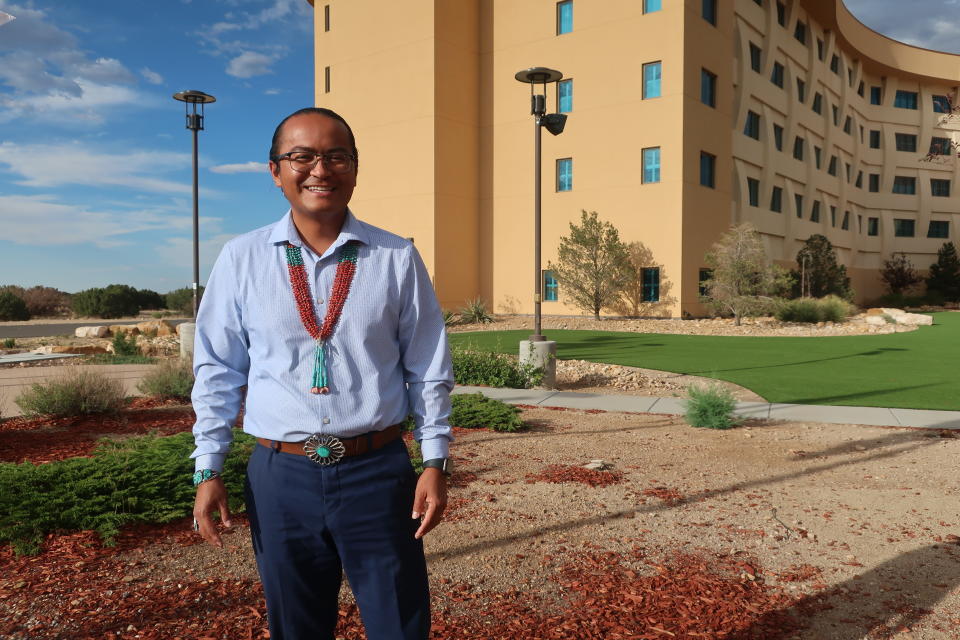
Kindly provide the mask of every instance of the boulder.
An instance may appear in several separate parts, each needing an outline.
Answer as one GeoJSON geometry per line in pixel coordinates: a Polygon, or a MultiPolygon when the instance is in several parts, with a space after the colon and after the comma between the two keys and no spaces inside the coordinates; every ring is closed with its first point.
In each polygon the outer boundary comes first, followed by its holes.
{"type": "Polygon", "coordinates": [[[110,325],[108,328],[111,335],[125,334],[136,335],[140,333],[139,329],[134,325],[110,325]]]}
{"type": "Polygon", "coordinates": [[[157,336],[163,336],[174,335],[176,332],[175,327],[165,320],[159,319],[138,323],[136,326],[141,334],[153,333],[157,336]]]}
{"type": "Polygon", "coordinates": [[[907,313],[903,313],[897,316],[894,316],[898,324],[914,326],[931,325],[933,324],[933,320],[932,316],[923,314],[907,313]]]}
{"type": "Polygon", "coordinates": [[[82,346],[78,345],[70,346],[60,346],[48,345],[39,347],[33,350],[33,353],[42,354],[69,354],[86,355],[107,353],[107,349],[99,346],[82,346]]]}
{"type": "Polygon", "coordinates": [[[878,326],[884,326],[888,324],[888,323],[885,317],[881,315],[867,315],[864,319],[867,325],[878,326]]]}
{"type": "Polygon", "coordinates": [[[109,332],[108,326],[85,326],[83,327],[79,327],[75,329],[75,336],[79,338],[103,338],[107,336],[109,332]]]}

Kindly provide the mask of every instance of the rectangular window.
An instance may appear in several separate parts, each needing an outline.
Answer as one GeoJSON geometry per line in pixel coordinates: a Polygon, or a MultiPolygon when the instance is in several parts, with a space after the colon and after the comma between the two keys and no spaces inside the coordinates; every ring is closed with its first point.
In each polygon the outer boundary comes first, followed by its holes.
{"type": "Polygon", "coordinates": [[[324,70],[324,92],[328,94],[331,90],[331,66],[326,66],[324,70]]]}
{"type": "Polygon", "coordinates": [[[868,175],[868,183],[869,191],[875,193],[880,191],[880,174],[872,173],[868,175]]]}
{"type": "Polygon", "coordinates": [[[330,5],[324,5],[324,31],[329,33],[330,29],[330,5]]]}
{"type": "Polygon", "coordinates": [[[863,171],[858,171],[857,180],[856,178],[855,187],[857,188],[861,188],[862,190],[863,176],[863,171]]]}
{"type": "Polygon", "coordinates": [[[850,212],[845,210],[841,225],[841,230],[849,230],[850,226],[850,212]]]}
{"type": "Polygon", "coordinates": [[[559,285],[554,273],[552,270],[545,270],[542,272],[543,278],[542,287],[543,295],[543,299],[545,302],[558,301],[558,297],[559,285]]]}
{"type": "Polygon", "coordinates": [[[934,113],[950,113],[951,111],[950,99],[946,96],[942,95],[934,95],[932,97],[934,113]]]}
{"type": "Polygon", "coordinates": [[[843,130],[846,134],[851,134],[852,126],[852,117],[848,115],[845,119],[843,130]]]}
{"type": "Polygon", "coordinates": [[[928,238],[949,238],[949,221],[930,220],[927,235],[928,238]]]}
{"type": "Polygon", "coordinates": [[[833,54],[831,60],[830,65],[830,69],[834,74],[839,74],[840,64],[840,59],[837,54],[833,54]]]}
{"type": "Polygon", "coordinates": [[[756,112],[748,111],[745,124],[744,134],[754,139],[759,140],[760,126],[760,116],[756,112]]]}
{"type": "Polygon", "coordinates": [[[899,133],[895,133],[896,145],[896,151],[912,152],[916,152],[917,148],[917,136],[913,134],[899,133]]]}
{"type": "Polygon", "coordinates": [[[894,235],[897,237],[914,237],[915,233],[915,221],[911,219],[895,219],[893,220],[894,228],[894,235]]]}
{"type": "Polygon", "coordinates": [[[853,68],[851,67],[847,67],[848,77],[848,84],[851,88],[853,85],[853,68]]]}
{"type": "Polygon", "coordinates": [[[949,138],[941,137],[932,137],[929,152],[932,155],[948,155],[951,150],[951,141],[949,138]]]}
{"type": "Polygon", "coordinates": [[[824,56],[824,40],[817,38],[817,45],[818,59],[823,62],[824,56]]]}
{"type": "Polygon", "coordinates": [[[857,92],[860,97],[864,97],[865,85],[863,81],[861,81],[858,86],[857,92]]]}
{"type": "Polygon", "coordinates": [[[899,108],[916,110],[918,107],[918,94],[915,92],[901,90],[897,90],[895,98],[894,106],[899,108]]]}
{"type": "Polygon", "coordinates": [[[747,181],[748,191],[749,205],[755,207],[759,207],[759,180],[747,177],[747,181]]]}
{"type": "Polygon", "coordinates": [[[806,24],[798,21],[795,27],[794,38],[802,44],[806,44],[806,24]]]}
{"type": "Polygon", "coordinates": [[[836,105],[832,105],[832,118],[834,127],[839,125],[839,107],[836,105]]]}
{"type": "Polygon", "coordinates": [[[821,167],[821,162],[822,152],[821,148],[814,146],[815,168],[819,170],[821,167]]]}
{"type": "Polygon", "coordinates": [[[881,132],[878,130],[870,130],[869,135],[869,144],[870,148],[879,149],[881,145],[881,132]]]}
{"type": "Polygon", "coordinates": [[[660,271],[659,267],[652,267],[650,268],[642,268],[641,273],[642,286],[641,295],[641,302],[659,302],[660,298],[659,292],[660,288],[660,271]]]}
{"type": "Polygon", "coordinates": [[[805,83],[803,79],[797,78],[797,98],[799,102],[803,103],[805,100],[805,83]]]}
{"type": "Polygon", "coordinates": [[[838,157],[834,155],[835,156],[831,156],[827,171],[829,175],[837,176],[838,168],[838,157]]]}
{"type": "Polygon", "coordinates": [[[698,287],[699,295],[702,297],[706,296],[708,292],[707,282],[712,278],[713,270],[708,268],[700,268],[698,275],[698,287]]]}
{"type": "Polygon", "coordinates": [[[760,47],[751,42],[749,44],[751,67],[753,71],[760,73],[762,65],[761,64],[761,59],[762,51],[760,47]]]}
{"type": "Polygon", "coordinates": [[[882,105],[882,88],[879,86],[871,86],[870,91],[870,103],[874,105],[882,105]]]}
{"type": "Polygon", "coordinates": [[[803,137],[797,136],[794,143],[793,150],[793,157],[798,160],[802,161],[804,156],[804,142],[803,137]]]}
{"type": "Polygon", "coordinates": [[[830,213],[831,225],[832,227],[836,227],[836,207],[832,205],[830,207],[830,213]]]}
{"type": "Polygon", "coordinates": [[[879,236],[879,217],[867,217],[867,236],[879,236]]]}
{"type": "Polygon", "coordinates": [[[803,208],[803,196],[800,194],[795,194],[795,200],[796,218],[802,218],[803,208]]]}
{"type": "Polygon", "coordinates": [[[783,27],[786,23],[786,8],[783,2],[777,1],[776,5],[777,19],[779,25],[783,27]]]}
{"type": "Polygon", "coordinates": [[[716,158],[714,155],[701,151],[700,158],[700,184],[706,187],[715,188],[715,180],[716,158]]]}
{"type": "Polygon", "coordinates": [[[559,113],[567,113],[572,111],[573,89],[573,79],[567,79],[558,82],[557,91],[557,105],[559,113]]]}
{"type": "Polygon", "coordinates": [[[716,107],[716,86],[717,76],[706,69],[701,69],[701,102],[706,105],[712,107],[716,107]]]}
{"type": "Polygon", "coordinates": [[[810,219],[811,222],[820,222],[820,212],[821,204],[819,200],[814,200],[812,204],[811,214],[810,219]]]}
{"type": "Polygon", "coordinates": [[[771,196],[770,209],[775,212],[782,212],[782,187],[774,186],[772,190],[771,196]]]}
{"type": "Polygon", "coordinates": [[[771,77],[771,82],[782,89],[784,85],[784,66],[779,62],[774,62],[771,77]]]}
{"type": "Polygon", "coordinates": [[[660,11],[662,8],[662,0],[643,0],[643,13],[650,13],[660,11]]]}
{"type": "Polygon", "coordinates": [[[564,158],[556,160],[556,192],[572,191],[572,158],[564,158]]]}
{"type": "Polygon", "coordinates": [[[660,97],[661,93],[661,77],[662,71],[660,61],[642,65],[643,81],[643,93],[642,98],[645,99],[660,97]]]}
{"type": "Polygon", "coordinates": [[[716,26],[717,20],[717,0],[702,0],[702,18],[712,25],[716,26]]]}
{"type": "Polygon", "coordinates": [[[864,132],[865,130],[863,125],[859,125],[859,138],[861,145],[864,141],[864,132]]]}
{"type": "Polygon", "coordinates": [[[642,183],[656,183],[660,182],[660,147],[646,148],[642,150],[642,162],[643,166],[642,183]]]}
{"type": "Polygon", "coordinates": [[[848,184],[851,180],[852,165],[849,163],[845,163],[845,171],[846,181],[848,184]]]}
{"type": "Polygon", "coordinates": [[[812,110],[816,113],[821,114],[822,112],[822,95],[819,93],[815,93],[813,100],[812,106],[812,110]]]}
{"type": "Polygon", "coordinates": [[[565,0],[557,3],[556,8],[556,30],[557,36],[571,32],[573,27],[573,4],[572,0],[565,0]]]}
{"type": "Polygon", "coordinates": [[[774,124],[773,129],[775,148],[779,151],[783,151],[783,132],[784,130],[782,126],[774,124]]]}
{"type": "Polygon", "coordinates": [[[931,188],[931,192],[932,196],[941,197],[950,197],[950,179],[937,179],[933,178],[930,180],[931,188]]]}
{"type": "Polygon", "coordinates": [[[905,194],[912,195],[916,193],[916,178],[903,176],[895,176],[893,186],[893,193],[898,194],[905,194]]]}
{"type": "Polygon", "coordinates": [[[858,233],[862,234],[863,232],[863,216],[858,214],[857,218],[858,226],[858,233]]]}

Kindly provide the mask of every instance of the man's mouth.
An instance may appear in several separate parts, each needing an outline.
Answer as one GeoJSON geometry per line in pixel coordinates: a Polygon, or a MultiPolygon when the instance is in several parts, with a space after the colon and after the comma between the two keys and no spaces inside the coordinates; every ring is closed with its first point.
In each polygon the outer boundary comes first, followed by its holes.
{"type": "Polygon", "coordinates": [[[334,188],[330,187],[312,186],[306,186],[305,190],[316,193],[328,193],[334,191],[334,188]]]}

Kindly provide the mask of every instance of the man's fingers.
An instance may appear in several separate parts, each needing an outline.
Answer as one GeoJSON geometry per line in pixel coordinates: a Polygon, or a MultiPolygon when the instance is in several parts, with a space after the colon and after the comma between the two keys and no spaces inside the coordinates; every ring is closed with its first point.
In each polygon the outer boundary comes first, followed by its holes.
{"type": "Polygon", "coordinates": [[[219,505],[219,509],[221,520],[224,526],[228,528],[232,527],[232,523],[231,516],[227,502],[225,500],[219,505]]]}
{"type": "Polygon", "coordinates": [[[436,505],[432,502],[428,502],[424,516],[419,528],[418,529],[415,534],[415,539],[419,539],[421,538],[438,524],[439,520],[436,505]]]}
{"type": "Polygon", "coordinates": [[[219,533],[212,519],[209,514],[195,514],[195,519],[199,526],[199,533],[204,540],[213,545],[219,547],[223,546],[219,533]]]}

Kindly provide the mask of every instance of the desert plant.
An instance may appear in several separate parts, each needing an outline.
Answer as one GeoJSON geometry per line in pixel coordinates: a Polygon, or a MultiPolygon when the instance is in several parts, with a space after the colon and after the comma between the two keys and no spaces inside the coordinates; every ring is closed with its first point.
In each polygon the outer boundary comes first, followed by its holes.
{"type": "Polygon", "coordinates": [[[459,313],[461,322],[468,324],[484,324],[493,322],[493,318],[489,313],[485,303],[482,298],[478,297],[467,301],[459,313]]]}
{"type": "Polygon", "coordinates": [[[928,276],[926,280],[926,284],[928,292],[936,292],[947,301],[955,302],[960,300],[960,259],[955,246],[951,241],[942,245],[937,254],[937,261],[930,266],[928,276]]]}
{"type": "Polygon", "coordinates": [[[452,326],[458,323],[459,318],[456,312],[449,310],[442,310],[443,321],[445,326],[452,326]]]}
{"type": "Polygon", "coordinates": [[[824,322],[842,322],[855,311],[855,307],[846,300],[837,296],[827,296],[821,299],[803,298],[780,301],[775,313],[777,319],[786,322],[813,323],[824,322]]]}
{"type": "Polygon", "coordinates": [[[3,343],[5,348],[15,348],[16,346],[16,342],[15,338],[6,338],[3,343]]]}
{"type": "Polygon", "coordinates": [[[190,397],[194,382],[194,378],[191,365],[187,362],[178,359],[164,361],[152,371],[145,375],[138,385],[138,389],[147,396],[188,400],[190,397]]]}
{"type": "Polygon", "coordinates": [[[451,351],[454,375],[457,384],[466,385],[477,385],[514,388],[530,388],[542,381],[543,371],[532,366],[520,364],[517,358],[497,353],[454,347],[451,351]]]}
{"type": "Polygon", "coordinates": [[[31,316],[25,303],[22,298],[9,291],[0,292],[0,321],[22,321],[29,320],[31,316]]]}
{"type": "Polygon", "coordinates": [[[78,370],[44,383],[35,383],[16,398],[15,402],[27,417],[43,415],[61,417],[113,412],[123,406],[125,396],[123,386],[119,381],[95,372],[78,369],[78,370]]]}
{"type": "Polygon", "coordinates": [[[826,322],[843,322],[857,311],[856,307],[846,299],[835,295],[828,295],[818,301],[821,309],[821,321],[826,322]]]}
{"type": "Polygon", "coordinates": [[[453,426],[470,429],[477,428],[490,428],[496,431],[505,432],[515,432],[525,427],[519,416],[520,412],[518,408],[500,401],[486,397],[479,393],[475,394],[459,394],[451,396],[452,407],[451,411],[450,422],[453,426]]]}
{"type": "Polygon", "coordinates": [[[120,332],[115,333],[112,341],[113,353],[118,356],[132,356],[141,355],[139,347],[138,348],[136,338],[132,333],[120,332]]]}
{"type": "Polygon", "coordinates": [[[690,426],[702,428],[721,429],[728,429],[736,425],[737,421],[733,413],[736,405],[736,400],[730,390],[716,383],[706,385],[691,385],[687,390],[686,409],[685,418],[690,426]]]}

